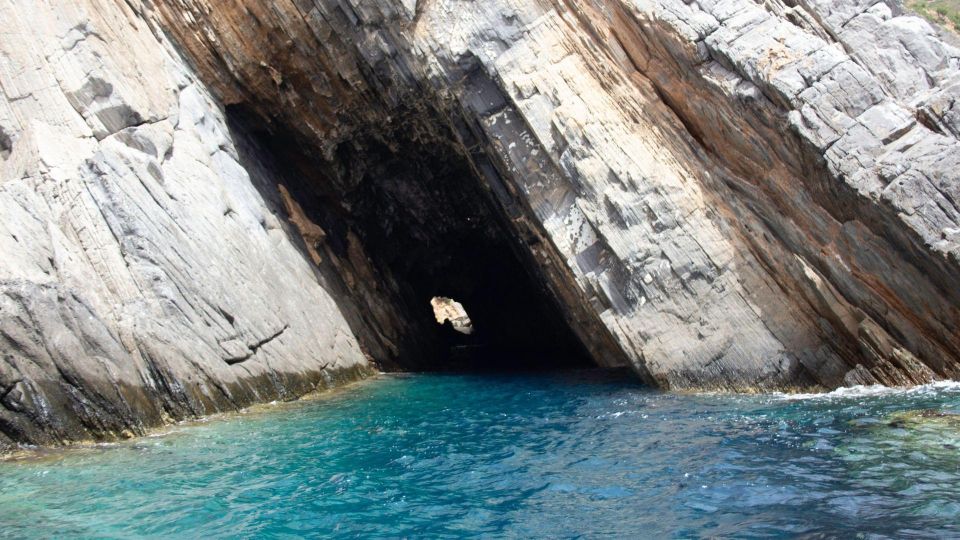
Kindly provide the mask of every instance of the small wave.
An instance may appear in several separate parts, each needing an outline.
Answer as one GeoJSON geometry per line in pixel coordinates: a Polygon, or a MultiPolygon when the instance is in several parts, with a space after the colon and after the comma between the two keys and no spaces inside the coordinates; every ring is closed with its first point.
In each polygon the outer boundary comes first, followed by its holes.
{"type": "Polygon", "coordinates": [[[882,385],[859,385],[848,387],[842,387],[830,392],[822,393],[773,393],[775,397],[786,400],[827,400],[839,398],[847,398],[870,397],[892,395],[904,395],[930,393],[960,390],[960,381],[945,380],[912,387],[890,387],[882,385]]]}
{"type": "Polygon", "coordinates": [[[619,411],[604,413],[596,416],[597,419],[618,418],[625,415],[633,415],[642,414],[642,418],[647,418],[648,415],[643,413],[643,411],[631,410],[625,410],[623,411],[619,411]]]}

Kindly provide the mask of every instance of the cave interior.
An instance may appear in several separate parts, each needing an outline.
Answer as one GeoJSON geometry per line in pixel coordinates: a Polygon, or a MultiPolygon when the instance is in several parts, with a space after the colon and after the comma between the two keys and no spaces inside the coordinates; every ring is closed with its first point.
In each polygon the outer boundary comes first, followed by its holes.
{"type": "MultiPolygon", "coordinates": [[[[585,348],[570,327],[556,298],[551,294],[510,223],[444,124],[417,111],[389,125],[367,129],[325,151],[303,142],[304,138],[262,119],[240,106],[227,107],[231,130],[244,142],[239,148],[242,160],[254,159],[277,178],[310,222],[321,228],[326,236],[313,247],[320,255],[317,269],[324,284],[333,294],[364,349],[383,371],[508,371],[583,368],[595,365],[585,348]],[[473,324],[472,334],[457,332],[450,323],[438,324],[430,299],[440,296],[460,301],[473,324]]],[[[276,181],[258,185],[267,200],[278,199],[276,181]]],[[[289,212],[278,202],[277,214],[287,220],[289,212]]],[[[313,242],[289,228],[300,243],[313,242]]]]}

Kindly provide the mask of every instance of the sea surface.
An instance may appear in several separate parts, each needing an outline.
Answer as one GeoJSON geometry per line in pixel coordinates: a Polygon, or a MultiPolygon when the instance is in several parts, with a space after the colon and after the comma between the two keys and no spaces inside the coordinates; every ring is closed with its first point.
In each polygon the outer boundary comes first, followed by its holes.
{"type": "Polygon", "coordinates": [[[19,538],[400,538],[551,538],[835,537],[960,538],[960,418],[960,384],[942,383],[908,391],[858,387],[820,396],[677,394],[648,390],[624,375],[588,371],[502,375],[433,375],[381,376],[320,399],[273,406],[172,428],[150,437],[0,463],[0,537],[19,538]]]}

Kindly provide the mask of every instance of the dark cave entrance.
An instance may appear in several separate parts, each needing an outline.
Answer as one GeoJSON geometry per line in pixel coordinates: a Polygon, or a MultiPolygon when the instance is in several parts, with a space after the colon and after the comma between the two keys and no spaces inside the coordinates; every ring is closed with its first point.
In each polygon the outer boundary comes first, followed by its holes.
{"type": "Polygon", "coordinates": [[[266,123],[239,107],[227,107],[232,129],[245,142],[240,152],[248,165],[255,164],[283,178],[280,190],[263,175],[261,191],[292,219],[291,233],[299,232],[328,289],[332,290],[365,349],[383,369],[412,371],[517,370],[591,367],[595,364],[564,318],[560,305],[537,274],[537,269],[465,157],[452,142],[452,134],[420,110],[389,125],[365,130],[323,153],[300,142],[302,138],[266,123]],[[459,301],[472,321],[472,333],[457,332],[452,323],[438,324],[430,301],[439,296],[459,301]]]}

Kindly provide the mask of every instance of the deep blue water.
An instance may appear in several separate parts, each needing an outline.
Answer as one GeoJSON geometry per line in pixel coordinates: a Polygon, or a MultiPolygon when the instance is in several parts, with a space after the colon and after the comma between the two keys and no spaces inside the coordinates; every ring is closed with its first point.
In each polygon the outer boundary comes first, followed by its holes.
{"type": "Polygon", "coordinates": [[[960,420],[927,412],[925,416],[903,411],[960,412],[960,385],[942,385],[910,391],[855,390],[818,397],[683,395],[650,391],[623,377],[585,371],[552,374],[383,376],[322,399],[279,406],[171,429],[168,433],[121,444],[61,452],[46,457],[0,463],[0,537],[174,537],[178,538],[413,537],[732,537],[853,537],[960,537],[960,420]]]}

